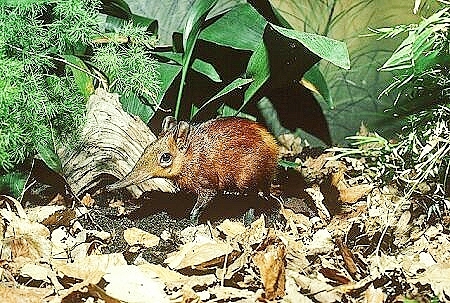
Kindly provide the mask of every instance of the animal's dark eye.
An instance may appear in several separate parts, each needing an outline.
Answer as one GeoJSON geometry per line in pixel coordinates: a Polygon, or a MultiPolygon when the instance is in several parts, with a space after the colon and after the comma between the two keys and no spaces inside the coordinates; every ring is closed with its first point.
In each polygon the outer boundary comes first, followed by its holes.
{"type": "Polygon", "coordinates": [[[171,165],[172,161],[172,157],[173,158],[171,154],[166,152],[167,153],[162,153],[160,157],[160,161],[159,161],[161,166],[163,167],[167,167],[167,166],[171,165]]]}

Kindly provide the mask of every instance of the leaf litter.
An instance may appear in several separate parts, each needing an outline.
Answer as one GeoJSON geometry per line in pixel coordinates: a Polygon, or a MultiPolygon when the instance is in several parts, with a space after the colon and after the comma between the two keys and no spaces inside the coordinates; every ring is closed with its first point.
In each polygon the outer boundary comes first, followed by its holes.
{"type": "MultiPolygon", "coordinates": [[[[195,226],[167,215],[155,216],[156,221],[148,225],[141,224],[129,202],[118,197],[107,197],[106,206],[101,207],[102,193],[87,194],[73,207],[67,204],[23,207],[17,200],[7,196],[0,196],[0,302],[269,302],[389,302],[413,300],[417,302],[450,302],[450,244],[448,210],[444,210],[441,220],[430,221],[419,196],[405,197],[395,184],[385,184],[372,180],[365,172],[367,166],[364,161],[344,157],[337,159],[329,152],[315,157],[306,156],[297,169],[305,181],[302,196],[281,196],[275,218],[263,213],[251,222],[237,218],[223,218],[195,226]],[[109,220],[105,223],[98,219],[100,214],[109,220]],[[298,204],[307,205],[312,210],[306,211],[298,204]]],[[[149,204],[157,200],[147,199],[142,203],[149,204]]],[[[284,138],[287,143],[294,139],[284,138]]]]}
{"type": "Polygon", "coordinates": [[[355,182],[348,173],[349,162],[329,163],[321,156],[316,159],[308,159],[308,175],[312,181],[305,190],[317,205],[317,216],[310,216],[292,211],[281,203],[280,212],[283,218],[275,228],[268,223],[266,215],[262,215],[248,226],[236,219],[228,219],[184,228],[174,240],[174,250],[159,264],[148,262],[139,252],[159,244],[162,236],[168,241],[174,236],[167,232],[156,235],[135,227],[125,228],[120,236],[126,241],[128,249],[113,253],[104,253],[104,247],[109,245],[113,231],[85,229],[79,219],[93,211],[91,197],[83,199],[91,201],[71,209],[64,206],[40,206],[24,209],[10,197],[1,197],[1,271],[0,302],[162,302],[308,302],[364,301],[371,302],[400,301],[409,298],[438,298],[441,302],[449,301],[450,292],[450,237],[443,223],[427,224],[426,214],[417,213],[412,205],[418,201],[406,201],[393,186],[384,186],[380,188],[361,179],[355,182]],[[329,212],[320,181],[327,177],[331,180],[330,185],[336,187],[335,203],[342,205],[339,213],[329,212]],[[128,263],[126,254],[134,247],[139,255],[128,263]],[[350,200],[346,191],[355,188],[350,200]]]}

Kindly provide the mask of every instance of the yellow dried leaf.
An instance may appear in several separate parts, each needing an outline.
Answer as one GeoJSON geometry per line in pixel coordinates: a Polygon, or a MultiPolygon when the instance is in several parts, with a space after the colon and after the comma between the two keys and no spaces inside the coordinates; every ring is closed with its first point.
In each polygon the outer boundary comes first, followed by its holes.
{"type": "Polygon", "coordinates": [[[360,199],[368,194],[373,188],[373,186],[368,184],[361,184],[355,186],[347,187],[343,188],[343,187],[339,188],[340,198],[341,201],[345,203],[354,203],[358,201],[360,199]]]}
{"type": "Polygon", "coordinates": [[[286,247],[280,239],[273,234],[269,234],[266,240],[261,245],[258,251],[256,251],[252,257],[253,262],[259,269],[265,292],[264,295],[264,299],[273,300],[279,297],[283,297],[285,293],[285,286],[286,276],[285,272],[286,268],[286,247]]]}
{"type": "Polygon", "coordinates": [[[142,230],[138,228],[132,227],[134,228],[129,228],[124,231],[124,238],[127,243],[132,246],[135,245],[142,245],[147,248],[149,248],[158,245],[160,240],[158,236],[152,234],[142,230]]]}

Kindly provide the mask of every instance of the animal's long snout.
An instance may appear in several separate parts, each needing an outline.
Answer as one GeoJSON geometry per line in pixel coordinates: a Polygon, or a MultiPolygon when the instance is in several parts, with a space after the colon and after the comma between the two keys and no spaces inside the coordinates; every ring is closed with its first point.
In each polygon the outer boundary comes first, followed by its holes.
{"type": "Polygon", "coordinates": [[[131,185],[136,185],[145,181],[152,178],[152,177],[147,174],[149,173],[142,172],[138,170],[137,171],[133,170],[121,180],[112,184],[106,186],[106,190],[110,191],[130,186],[131,185]]]}

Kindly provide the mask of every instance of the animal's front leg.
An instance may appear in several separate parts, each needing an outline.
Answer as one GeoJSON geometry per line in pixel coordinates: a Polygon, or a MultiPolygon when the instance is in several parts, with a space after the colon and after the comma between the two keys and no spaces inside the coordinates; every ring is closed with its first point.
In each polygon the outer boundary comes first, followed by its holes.
{"type": "Polygon", "coordinates": [[[211,189],[202,189],[202,190],[198,192],[197,200],[196,203],[191,211],[190,215],[190,219],[192,223],[196,224],[198,223],[198,219],[201,213],[206,207],[211,200],[215,197],[217,193],[215,190],[211,189]]]}

